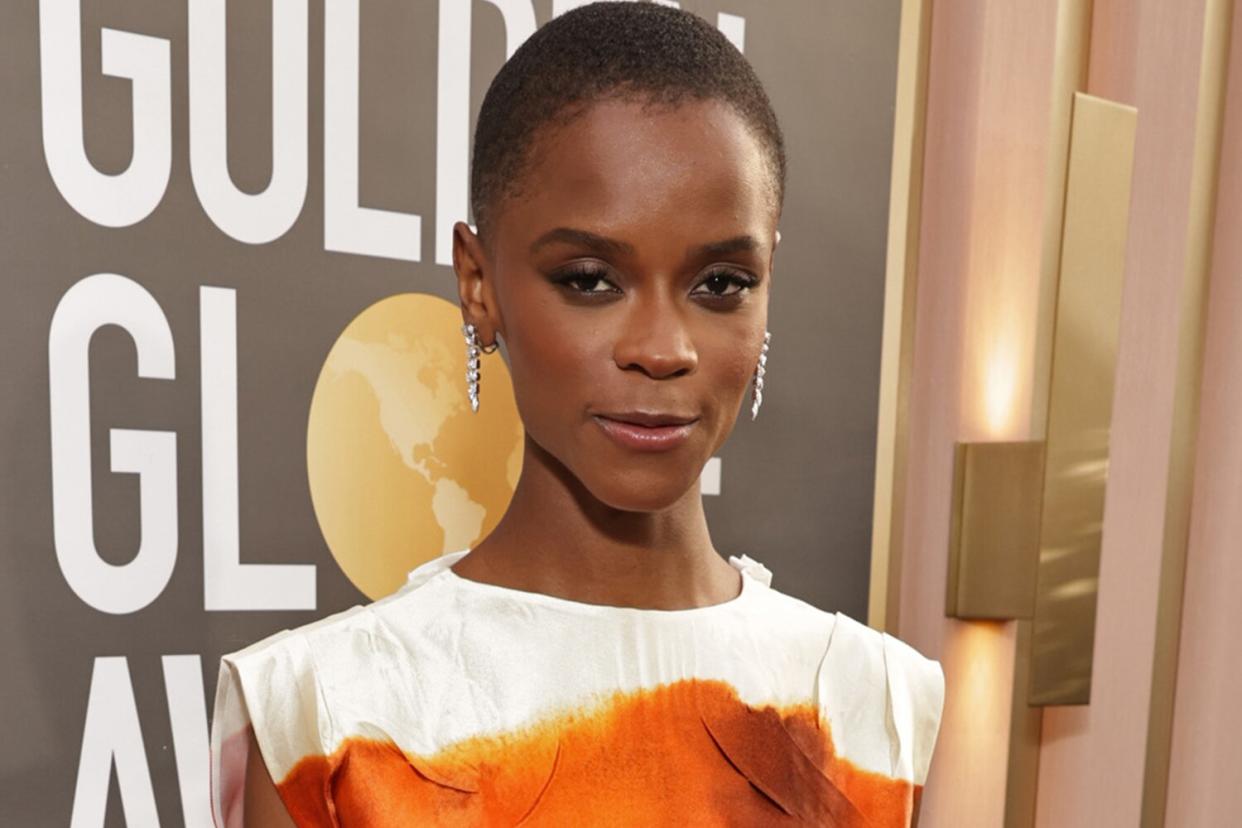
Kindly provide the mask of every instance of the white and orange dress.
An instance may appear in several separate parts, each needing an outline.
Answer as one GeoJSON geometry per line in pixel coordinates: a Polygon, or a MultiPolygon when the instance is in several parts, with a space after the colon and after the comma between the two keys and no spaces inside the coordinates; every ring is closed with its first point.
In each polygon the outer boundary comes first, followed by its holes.
{"type": "Polygon", "coordinates": [[[826,612],[771,587],[771,572],[746,554],[728,559],[743,575],[740,595],[719,605],[670,611],[594,605],[465,579],[450,568],[468,549],[425,562],[394,595],[276,635],[222,658],[211,734],[213,811],[219,826],[241,826],[250,729],[286,807],[299,826],[461,826],[740,825],[907,826],[927,775],[943,708],[944,678],[940,665],[903,642],[841,614],[826,612]]]}

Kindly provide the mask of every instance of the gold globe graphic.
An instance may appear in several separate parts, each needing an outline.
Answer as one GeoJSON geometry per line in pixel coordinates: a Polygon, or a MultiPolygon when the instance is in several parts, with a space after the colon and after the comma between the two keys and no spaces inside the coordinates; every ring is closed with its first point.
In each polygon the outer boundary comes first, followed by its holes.
{"type": "Polygon", "coordinates": [[[521,467],[523,435],[507,367],[497,352],[480,358],[480,411],[472,414],[466,389],[466,355],[459,308],[431,294],[409,293],[388,297],[363,310],[341,333],[322,367],[310,406],[307,441],[307,463],[310,492],[317,520],[332,555],[351,582],[372,600],[385,596],[403,584],[410,570],[442,554],[475,545],[493,529],[510,502],[521,467]]]}

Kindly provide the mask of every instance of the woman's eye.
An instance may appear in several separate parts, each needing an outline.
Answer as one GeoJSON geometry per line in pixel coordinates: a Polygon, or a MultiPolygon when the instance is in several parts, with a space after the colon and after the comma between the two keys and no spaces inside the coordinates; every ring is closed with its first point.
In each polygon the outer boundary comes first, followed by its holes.
{"type": "Polygon", "coordinates": [[[601,289],[598,287],[610,285],[605,278],[597,276],[581,276],[570,279],[570,282],[576,285],[583,292],[589,293],[600,292],[608,292],[608,286],[601,289]]]}
{"type": "MultiPolygon", "coordinates": [[[[728,270],[720,270],[711,273],[698,284],[692,295],[706,296],[712,300],[726,300],[740,299],[758,280],[754,277],[728,270]]],[[[606,271],[577,270],[567,273],[555,281],[568,288],[571,293],[582,296],[600,297],[624,292],[607,278],[606,271]]]]}
{"type": "Polygon", "coordinates": [[[714,297],[731,297],[742,293],[752,287],[755,280],[730,271],[715,271],[701,282],[699,287],[706,288],[706,292],[695,289],[694,293],[706,293],[714,297]]]}
{"type": "Polygon", "coordinates": [[[582,294],[605,294],[615,292],[616,288],[610,283],[602,272],[577,271],[569,274],[558,280],[558,284],[569,285],[574,292],[582,294]]]}

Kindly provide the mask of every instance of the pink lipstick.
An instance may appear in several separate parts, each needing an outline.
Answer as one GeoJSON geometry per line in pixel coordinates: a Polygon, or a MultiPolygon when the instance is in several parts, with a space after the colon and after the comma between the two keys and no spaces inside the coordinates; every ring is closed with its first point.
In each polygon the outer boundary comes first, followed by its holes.
{"type": "Polygon", "coordinates": [[[696,424],[697,418],[669,414],[646,412],[624,412],[612,414],[592,414],[595,420],[606,434],[623,447],[640,451],[666,451],[678,447],[686,441],[696,424]]]}

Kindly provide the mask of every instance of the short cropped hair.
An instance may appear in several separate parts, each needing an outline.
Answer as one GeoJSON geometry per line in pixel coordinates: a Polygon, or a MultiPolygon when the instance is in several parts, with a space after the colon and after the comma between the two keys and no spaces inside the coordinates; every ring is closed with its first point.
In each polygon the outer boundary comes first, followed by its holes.
{"type": "Polygon", "coordinates": [[[517,49],[491,82],[476,122],[471,173],[471,205],[481,238],[490,238],[494,214],[503,200],[521,193],[521,179],[529,162],[536,135],[544,126],[568,124],[598,101],[615,98],[674,107],[687,100],[718,100],[731,105],[761,143],[771,175],[777,211],[783,206],[786,172],[784,139],[771,103],[752,65],[728,39],[697,14],[649,2],[615,2],[598,2],[572,9],[541,27],[517,49]]]}

